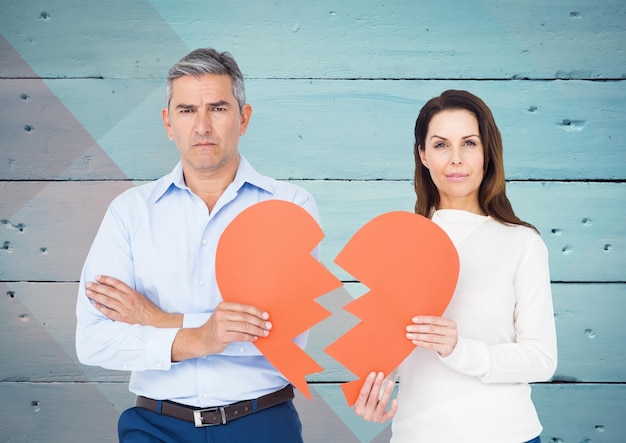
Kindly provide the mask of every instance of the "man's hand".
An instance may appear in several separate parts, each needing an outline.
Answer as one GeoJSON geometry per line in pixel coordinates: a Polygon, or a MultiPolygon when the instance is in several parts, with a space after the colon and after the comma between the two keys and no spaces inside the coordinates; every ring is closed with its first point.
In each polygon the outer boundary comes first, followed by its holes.
{"type": "Polygon", "coordinates": [[[182,327],[182,314],[170,314],[163,311],[146,297],[121,281],[109,276],[96,276],[97,282],[87,282],[86,287],[86,294],[92,301],[95,307],[104,315],[113,321],[165,328],[166,327],[182,327]]]}
{"type": "Polygon", "coordinates": [[[381,395],[381,389],[384,378],[384,374],[381,372],[377,373],[373,372],[366,377],[354,407],[355,413],[364,419],[372,422],[383,423],[394,417],[397,411],[397,400],[393,399],[389,410],[386,409],[394,388],[394,384],[393,380],[388,380],[381,395]]]}
{"type": "Polygon", "coordinates": [[[412,319],[413,324],[406,326],[406,336],[415,346],[436,351],[443,357],[449,356],[455,348],[458,341],[458,334],[456,322],[450,319],[432,316],[417,316],[412,319]]]}
{"type": "Polygon", "coordinates": [[[205,324],[198,328],[181,329],[175,338],[172,348],[172,361],[180,361],[192,358],[221,353],[231,342],[253,342],[259,337],[266,337],[273,325],[268,321],[269,314],[251,305],[229,302],[220,302],[205,324]]]}

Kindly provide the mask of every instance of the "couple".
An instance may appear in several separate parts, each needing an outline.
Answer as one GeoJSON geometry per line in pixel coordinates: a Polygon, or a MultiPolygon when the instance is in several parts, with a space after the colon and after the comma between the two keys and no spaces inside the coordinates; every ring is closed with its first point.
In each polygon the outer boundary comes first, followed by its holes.
{"type": "MultiPolygon", "coordinates": [[[[211,49],[194,50],[169,70],[162,118],[168,137],[178,146],[180,161],[171,173],[152,183],[125,191],[111,203],[91,247],[82,272],[77,301],[76,350],[81,363],[131,372],[130,390],[137,395],[136,405],[121,414],[118,427],[120,442],[302,442],[301,422],[292,402],[294,388],[252,345],[257,338],[271,334],[272,318],[256,306],[222,301],[217,285],[213,265],[219,235],[240,212],[258,202],[275,198],[298,204],[319,220],[314,197],[299,187],[258,174],[238,151],[238,142],[250,123],[252,108],[246,102],[243,76],[232,56],[211,49]]],[[[365,380],[354,411],[366,420],[383,422],[393,418],[392,442],[539,442],[542,429],[530,397],[530,383],[550,379],[556,367],[556,339],[546,247],[534,227],[516,217],[506,196],[501,137],[488,106],[469,92],[449,90],[427,102],[420,112],[415,125],[415,169],[416,213],[428,217],[445,230],[457,248],[461,268],[456,291],[443,317],[415,316],[406,328],[406,337],[416,348],[398,368],[400,379],[398,398],[390,401],[396,374],[370,374],[365,380]]],[[[304,347],[305,333],[295,341],[304,347]]]]}

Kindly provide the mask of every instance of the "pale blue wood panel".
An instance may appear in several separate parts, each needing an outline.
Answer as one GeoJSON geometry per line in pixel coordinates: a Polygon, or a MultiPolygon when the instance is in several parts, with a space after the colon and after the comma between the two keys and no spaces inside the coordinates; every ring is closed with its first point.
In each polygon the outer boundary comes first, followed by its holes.
{"type": "Polygon", "coordinates": [[[75,330],[76,324],[75,311],[78,283],[0,283],[0,336],[12,338],[8,340],[3,340],[0,345],[0,354],[12,356],[0,361],[0,380],[7,382],[60,383],[83,383],[93,381],[127,383],[129,378],[129,372],[107,370],[97,367],[86,366],[79,363],[75,351],[75,330]]]}
{"type": "MultiPolygon", "coordinates": [[[[40,78],[162,78],[169,67],[190,50],[147,1],[136,1],[110,0],[106,2],[83,2],[76,0],[55,0],[41,4],[32,1],[4,0],[0,17],[0,33],[26,61],[40,78]]],[[[20,66],[2,64],[0,68],[1,76],[24,77],[24,72],[20,66]]]]}
{"type": "MultiPolygon", "coordinates": [[[[626,408],[626,386],[622,384],[535,384],[532,388],[532,397],[544,428],[542,435],[543,442],[551,443],[582,442],[623,443],[626,432],[626,423],[623,419],[623,412],[626,408]]],[[[314,388],[344,420],[344,423],[358,434],[360,429],[364,426],[364,422],[345,406],[345,401],[338,386],[333,384],[321,384],[314,388]]],[[[382,435],[388,435],[388,430],[384,430],[382,435]]],[[[371,441],[363,437],[362,442],[371,441]]]]}
{"type": "MultiPolygon", "coordinates": [[[[97,179],[123,179],[127,178],[107,153],[102,150],[91,134],[68,110],[60,99],[50,91],[41,79],[0,81],[0,102],[4,104],[0,110],[0,175],[1,179],[39,180],[80,178],[97,179]]],[[[100,119],[100,129],[106,129],[106,119],[100,119]]],[[[99,133],[95,128],[91,128],[94,134],[99,133]]]]}
{"type": "MultiPolygon", "coordinates": [[[[124,382],[128,380],[128,372],[106,370],[78,364],[74,347],[76,283],[0,283],[0,334],[4,337],[13,337],[0,345],[3,354],[13,357],[0,362],[0,380],[39,382],[75,382],[79,381],[124,382]]],[[[553,284],[553,295],[558,339],[559,363],[555,379],[568,382],[620,382],[626,379],[626,333],[622,325],[621,314],[626,311],[626,284],[553,284]]],[[[310,374],[307,378],[309,382],[342,382],[356,379],[345,367],[325,353],[324,349],[360,321],[342,308],[367,290],[361,284],[347,283],[344,287],[319,298],[318,302],[333,314],[312,328],[306,350],[325,372],[310,374]]]]}
{"type": "MultiPolygon", "coordinates": [[[[76,384],[52,384],[10,383],[0,383],[0,432],[5,442],[54,443],[82,443],[86,441],[97,443],[112,443],[117,441],[116,430],[119,413],[133,404],[133,398],[124,383],[76,384]]],[[[626,430],[623,413],[626,408],[626,389],[624,385],[581,384],[533,385],[533,397],[543,428],[542,441],[555,443],[562,442],[622,443],[626,430]]],[[[313,385],[313,401],[309,402],[298,393],[295,402],[303,423],[303,434],[307,443],[339,442],[344,443],[370,442],[377,443],[388,441],[389,429],[383,426],[366,423],[345,406],[345,401],[338,395],[340,388],[335,384],[313,385]],[[338,404],[332,404],[333,397],[338,404]]]]}
{"type": "Polygon", "coordinates": [[[512,182],[507,187],[507,191],[516,213],[522,218],[534,224],[539,230],[549,250],[552,281],[622,282],[626,281],[626,249],[623,244],[626,239],[626,183],[565,183],[561,182],[531,183],[512,182]]]}
{"type": "Polygon", "coordinates": [[[0,439],[7,443],[83,443],[87,442],[100,443],[117,443],[117,421],[119,413],[111,399],[116,397],[126,404],[133,398],[128,396],[126,384],[109,384],[102,389],[100,385],[88,383],[18,383],[0,382],[0,439]]]}
{"type": "Polygon", "coordinates": [[[166,0],[89,2],[54,0],[43,5],[17,0],[4,1],[0,24],[1,32],[42,77],[157,77],[189,48],[210,45],[233,52],[248,77],[267,78],[623,78],[626,71],[621,42],[626,41],[624,22],[625,7],[622,1],[562,0],[556,1],[494,2],[490,0],[471,2],[448,0],[433,2],[387,2],[371,0],[338,3],[330,0],[312,2],[300,0],[286,4],[258,0],[241,3],[219,3],[196,0],[181,5],[166,0]]]}
{"type": "MultiPolygon", "coordinates": [[[[558,284],[552,285],[558,343],[559,362],[554,380],[570,382],[620,382],[626,379],[626,331],[623,326],[622,313],[626,311],[626,284],[558,284]]],[[[344,367],[325,353],[324,349],[361,320],[342,309],[345,305],[368,290],[363,284],[346,283],[343,288],[318,299],[318,302],[331,312],[332,316],[312,328],[307,350],[318,363],[325,368],[325,372],[309,376],[308,380],[314,382],[327,382],[348,381],[357,378],[344,367]]]]}
{"type": "Polygon", "coordinates": [[[623,415],[626,410],[626,385],[622,384],[605,385],[601,384],[578,385],[564,384],[542,384],[533,386],[532,396],[544,428],[542,435],[542,441],[549,443],[565,443],[569,442],[592,443],[622,443],[626,434],[626,422],[623,415]]]}
{"type": "MultiPolygon", "coordinates": [[[[626,249],[623,245],[626,238],[626,183],[605,183],[513,182],[508,185],[507,192],[518,215],[538,227],[548,248],[550,256],[551,276],[553,281],[626,281],[626,249]]],[[[400,210],[413,211],[415,199],[412,186],[409,182],[370,181],[362,182],[336,181],[308,181],[298,183],[313,193],[320,209],[321,221],[326,236],[322,243],[322,258],[324,263],[332,272],[343,280],[354,280],[351,276],[334,264],[333,260],[351,236],[364,224],[375,216],[388,211],[400,210]]]]}
{"type": "Polygon", "coordinates": [[[626,284],[552,284],[557,329],[559,362],[554,379],[564,381],[576,381],[595,382],[604,381],[623,382],[626,378],[626,333],[623,316],[626,311],[626,284]]]}
{"type": "MultiPolygon", "coordinates": [[[[506,175],[509,180],[626,180],[626,125],[626,82],[549,81],[545,82],[505,81],[406,81],[248,80],[248,99],[254,110],[248,133],[241,139],[241,150],[259,171],[278,178],[321,179],[411,180],[414,170],[413,147],[415,117],[425,101],[447,89],[467,89],[482,97],[492,109],[504,138],[506,175]]],[[[47,80],[6,80],[0,80],[0,98],[7,105],[0,109],[0,177],[7,179],[76,180],[111,179],[125,176],[135,179],[154,179],[170,171],[179,157],[174,144],[167,139],[160,116],[164,101],[164,83],[159,80],[47,80]]]]}
{"type": "MultiPolygon", "coordinates": [[[[0,433],[3,443],[112,443],[117,442],[117,421],[120,413],[134,404],[134,395],[128,391],[126,383],[65,383],[61,384],[0,382],[0,433]]],[[[389,432],[383,426],[364,422],[351,411],[346,414],[338,415],[313,386],[311,401],[297,392],[294,402],[302,420],[304,441],[308,443],[320,443],[329,442],[354,443],[365,442],[382,443],[388,441],[389,432]]]]}
{"type": "Polygon", "coordinates": [[[78,281],[84,260],[103,216],[110,201],[126,189],[132,187],[132,183],[125,181],[111,182],[0,182],[0,271],[0,280],[9,281],[78,281]]]}
{"type": "MultiPolygon", "coordinates": [[[[0,362],[0,430],[2,436],[29,436],[28,441],[71,442],[74,436],[84,437],[84,429],[103,430],[95,441],[110,441],[106,429],[114,430],[118,413],[132,405],[133,397],[127,390],[127,373],[99,370],[77,364],[73,350],[75,284],[38,284],[15,283],[0,285],[0,331],[4,337],[12,337],[12,341],[4,340],[1,353],[12,356],[0,362]],[[98,425],[85,428],[73,425],[90,421],[99,416],[98,425]],[[63,435],[62,429],[72,428],[72,434],[63,435]],[[46,430],[45,434],[35,434],[35,430],[46,430]],[[39,441],[45,435],[50,439],[39,441]]],[[[585,373],[597,366],[613,365],[614,373],[623,378],[623,331],[617,318],[623,304],[623,284],[614,290],[615,285],[554,285],[561,364],[585,373]],[[602,300],[595,309],[584,309],[584,299],[602,300]],[[596,335],[593,340],[579,330],[583,327],[592,329],[596,335]],[[599,364],[594,360],[601,354],[604,360],[599,364]],[[582,344],[581,340],[594,341],[582,344]]],[[[625,426],[618,418],[626,405],[624,384],[598,384],[592,385],[564,383],[534,385],[533,396],[545,428],[544,439],[560,438],[564,441],[581,441],[586,436],[594,441],[619,442],[625,426]]],[[[313,400],[309,402],[299,394],[296,403],[302,415],[307,442],[327,441],[334,436],[342,436],[332,441],[383,441],[388,432],[384,428],[366,424],[347,407],[337,380],[348,380],[349,374],[342,374],[335,367],[332,382],[310,383],[313,400]]],[[[320,302],[335,315],[312,329],[308,350],[316,360],[325,365],[330,360],[318,358],[324,348],[332,339],[331,334],[347,330],[354,322],[338,310],[351,298],[344,292],[338,291],[321,298],[320,302]]]]}
{"type": "MultiPolygon", "coordinates": [[[[60,297],[58,289],[62,289],[59,285],[48,284],[39,288],[21,285],[16,286],[0,283],[0,334],[4,338],[0,345],[1,353],[4,357],[0,365],[0,379],[4,382],[19,382],[24,381],[37,382],[80,381],[84,382],[89,380],[78,367],[72,347],[75,324],[73,312],[65,297],[60,297]],[[39,304],[24,303],[24,299],[28,300],[28,292],[35,295],[39,304]],[[41,307],[41,312],[35,312],[41,307]]],[[[69,289],[65,285],[63,289],[69,289]]]]}
{"type": "Polygon", "coordinates": [[[242,139],[242,150],[261,171],[280,178],[357,179],[380,179],[395,180],[412,179],[414,172],[413,146],[415,121],[419,111],[426,101],[447,89],[465,89],[481,97],[492,110],[503,137],[506,177],[511,180],[626,179],[626,126],[626,82],[592,82],[562,81],[540,82],[506,81],[298,81],[282,82],[249,82],[249,100],[255,109],[248,134],[242,139]]]}
{"type": "MultiPolygon", "coordinates": [[[[0,182],[0,221],[0,280],[78,281],[83,261],[106,207],[112,198],[130,186],[128,182],[0,182]]],[[[626,204],[626,183],[512,182],[508,187],[510,198],[519,215],[539,228],[550,252],[551,277],[555,281],[585,281],[589,282],[626,281],[626,204]]],[[[411,183],[407,181],[294,181],[313,193],[318,203],[325,237],[322,243],[322,262],[339,278],[349,281],[355,279],[332,262],[334,258],[357,230],[372,218],[385,212],[400,210],[412,211],[415,199],[411,183]]]]}

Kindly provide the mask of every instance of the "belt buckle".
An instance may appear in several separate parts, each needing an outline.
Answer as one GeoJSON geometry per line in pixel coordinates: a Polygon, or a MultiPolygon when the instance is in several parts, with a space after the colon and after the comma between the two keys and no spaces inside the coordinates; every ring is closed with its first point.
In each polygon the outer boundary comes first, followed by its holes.
{"type": "Polygon", "coordinates": [[[193,410],[194,421],[195,427],[202,427],[226,424],[226,418],[225,411],[224,407],[214,407],[210,408],[197,410],[193,410]],[[221,416],[221,422],[213,423],[204,423],[202,414],[206,412],[220,412],[221,416]]]}

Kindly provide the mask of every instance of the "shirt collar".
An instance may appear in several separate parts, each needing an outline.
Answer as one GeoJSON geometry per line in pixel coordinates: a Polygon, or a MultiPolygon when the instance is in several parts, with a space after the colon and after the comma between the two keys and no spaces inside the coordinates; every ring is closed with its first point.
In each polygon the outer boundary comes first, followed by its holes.
{"type": "MultiPolygon", "coordinates": [[[[246,183],[261,189],[273,195],[276,190],[274,180],[257,172],[243,155],[239,154],[240,160],[238,168],[234,179],[229,187],[233,187],[235,192],[239,191],[246,183]]],[[[151,200],[154,204],[160,199],[173,187],[185,190],[190,190],[185,183],[183,174],[182,163],[179,161],[171,172],[160,179],[157,183],[151,195],[151,200]]]]}

